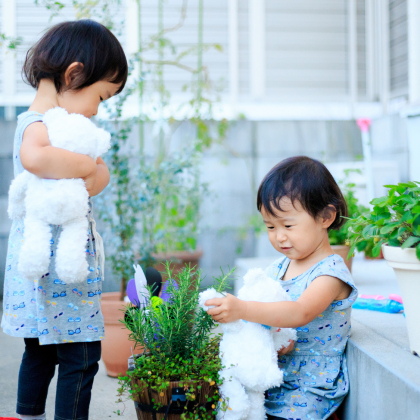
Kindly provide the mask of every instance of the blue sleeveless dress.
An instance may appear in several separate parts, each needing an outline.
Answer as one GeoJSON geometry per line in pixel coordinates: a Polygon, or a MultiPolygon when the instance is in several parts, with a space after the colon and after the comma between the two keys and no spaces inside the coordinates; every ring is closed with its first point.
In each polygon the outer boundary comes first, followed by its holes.
{"type": "Polygon", "coordinates": [[[339,256],[334,254],[324,259],[302,274],[290,280],[281,281],[291,260],[284,256],[276,261],[266,269],[267,274],[272,278],[279,281],[292,300],[296,301],[313,280],[320,276],[330,276],[338,278],[352,287],[352,292],[348,298],[339,301],[335,301],[320,315],[307,325],[297,328],[297,340],[293,351],[279,358],[279,366],[284,372],[284,382],[280,387],[271,389],[267,393],[265,405],[267,414],[292,420],[305,419],[315,420],[326,419],[336,410],[347,394],[349,389],[349,379],[345,354],[346,344],[350,335],[351,325],[351,307],[357,296],[357,290],[343,259],[339,256]]]}
{"type": "MultiPolygon", "coordinates": [[[[55,250],[61,230],[60,226],[51,225],[52,234],[51,247],[51,261],[48,273],[33,282],[22,278],[17,268],[20,250],[23,240],[24,220],[13,221],[9,238],[6,264],[3,303],[3,314],[1,322],[1,327],[6,334],[17,337],[38,338],[41,345],[79,342],[98,341],[104,339],[104,324],[101,309],[101,301],[104,257],[101,237],[96,232],[96,226],[92,213],[92,205],[90,201],[89,206],[89,233],[86,248],[86,254],[90,273],[86,281],[68,285],[59,279],[55,272],[55,250]]],[[[13,156],[15,177],[24,170],[20,160],[20,148],[24,131],[32,123],[42,121],[43,115],[29,110],[19,115],[14,140],[14,152],[13,156]]]]}

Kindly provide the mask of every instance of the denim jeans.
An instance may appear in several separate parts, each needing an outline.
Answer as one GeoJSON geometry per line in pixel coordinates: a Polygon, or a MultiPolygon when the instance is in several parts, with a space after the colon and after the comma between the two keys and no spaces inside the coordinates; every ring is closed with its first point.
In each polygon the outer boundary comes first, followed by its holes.
{"type": "Polygon", "coordinates": [[[101,341],[45,345],[40,346],[38,339],[25,338],[25,348],[19,374],[17,409],[17,414],[28,415],[38,415],[44,413],[49,384],[55,373],[55,367],[58,363],[58,375],[55,406],[55,420],[88,420],[91,393],[94,377],[98,370],[98,362],[101,356],[101,341]]]}

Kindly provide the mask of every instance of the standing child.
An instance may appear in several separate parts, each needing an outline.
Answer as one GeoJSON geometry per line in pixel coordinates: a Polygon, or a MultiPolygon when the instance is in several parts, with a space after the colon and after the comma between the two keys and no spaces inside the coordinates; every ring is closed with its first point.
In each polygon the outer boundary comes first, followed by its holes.
{"type": "MultiPolygon", "coordinates": [[[[57,239],[60,235],[61,226],[52,226],[51,261],[49,272],[33,282],[23,278],[17,269],[24,228],[23,221],[13,221],[9,239],[4,288],[4,312],[1,325],[6,334],[24,338],[25,348],[19,374],[17,412],[23,419],[45,419],[45,404],[50,382],[55,372],[55,365],[59,364],[56,398],[55,420],[84,420],[88,418],[91,390],[101,354],[101,341],[104,337],[104,326],[100,304],[103,256],[97,238],[91,203],[89,199],[89,230],[86,234],[87,241],[86,252],[90,273],[87,280],[70,286],[58,278],[54,270],[57,239]]],[[[97,114],[99,104],[122,90],[126,82],[128,69],[125,55],[119,42],[109,30],[99,23],[89,20],[65,22],[53,27],[29,50],[23,70],[30,85],[37,89],[35,98],[28,111],[19,115],[14,142],[14,175],[18,175],[25,169],[41,178],[57,179],[72,178],[83,178],[90,197],[98,195],[109,183],[109,170],[100,157],[95,161],[88,156],[75,153],[51,146],[46,127],[42,122],[44,113],[54,107],[62,107],[70,113],[77,113],[89,118],[97,114]]]]}
{"type": "Polygon", "coordinates": [[[293,157],[280,162],[265,176],[258,190],[257,206],[263,217],[272,246],[283,255],[267,269],[268,275],[279,282],[290,296],[291,301],[267,303],[241,301],[230,294],[225,298],[208,300],[205,304],[217,306],[207,312],[218,322],[231,322],[239,319],[282,328],[297,328],[297,342],[279,352],[279,366],[284,372],[284,382],[280,387],[269,390],[266,395],[266,411],[270,419],[327,419],[333,414],[348,392],[349,384],[345,350],[350,331],[351,306],[357,296],[357,290],[343,259],[332,251],[328,238],[328,229],[338,229],[345,221],[342,217],[347,215],[346,203],[338,186],[325,166],[318,161],[305,157],[293,157]]]}

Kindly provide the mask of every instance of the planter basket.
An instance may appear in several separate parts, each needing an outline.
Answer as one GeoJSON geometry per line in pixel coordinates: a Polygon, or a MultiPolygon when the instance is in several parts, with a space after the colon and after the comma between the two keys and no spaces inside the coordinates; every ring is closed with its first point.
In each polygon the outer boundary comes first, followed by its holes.
{"type": "Polygon", "coordinates": [[[206,413],[210,415],[213,410],[212,405],[214,404],[213,399],[208,403],[208,398],[213,396],[216,390],[216,386],[212,386],[207,382],[203,381],[199,383],[201,389],[197,389],[197,384],[193,385],[195,390],[194,395],[197,397],[192,401],[187,401],[186,399],[184,387],[180,387],[181,382],[188,390],[191,386],[191,383],[178,381],[170,382],[170,386],[160,394],[157,392],[148,388],[142,387],[142,380],[132,379],[132,390],[134,391],[137,387],[141,387],[141,391],[133,393],[134,398],[134,402],[138,420],[181,420],[181,414],[190,412],[198,407],[204,407],[206,413]],[[152,399],[156,402],[163,404],[163,407],[156,409],[153,408],[154,404],[152,399]]]}
{"type": "Polygon", "coordinates": [[[419,302],[420,296],[420,262],[416,256],[415,249],[411,248],[405,249],[383,245],[382,248],[385,260],[394,269],[402,295],[410,345],[410,349],[415,355],[420,355],[420,330],[419,326],[420,314],[420,306],[419,302]]]}

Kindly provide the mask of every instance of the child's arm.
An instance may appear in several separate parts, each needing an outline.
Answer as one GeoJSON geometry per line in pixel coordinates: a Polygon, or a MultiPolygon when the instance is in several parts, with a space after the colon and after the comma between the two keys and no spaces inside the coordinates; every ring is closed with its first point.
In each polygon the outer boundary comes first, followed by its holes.
{"type": "Polygon", "coordinates": [[[96,176],[97,168],[96,162],[88,156],[72,152],[51,146],[48,136],[47,128],[43,123],[37,122],[28,126],[24,133],[20,152],[20,156],[22,164],[25,169],[41,178],[52,179],[59,179],[84,178],[87,184],[96,176]]]}
{"type": "Polygon", "coordinates": [[[207,311],[216,321],[224,323],[231,322],[241,319],[252,322],[283,328],[294,328],[308,324],[326,309],[333,301],[341,298],[348,297],[349,293],[348,286],[340,280],[334,277],[326,276],[320,276],[315,279],[302,294],[297,301],[288,301],[267,303],[248,301],[243,301],[230,294],[225,298],[212,299],[206,302],[206,306],[210,306],[215,305],[215,307],[207,311]]]}
{"type": "Polygon", "coordinates": [[[110,179],[110,176],[108,168],[103,159],[99,157],[96,162],[97,168],[96,175],[90,186],[89,181],[85,179],[86,187],[89,193],[90,197],[96,196],[103,191],[108,184],[110,179]]]}

